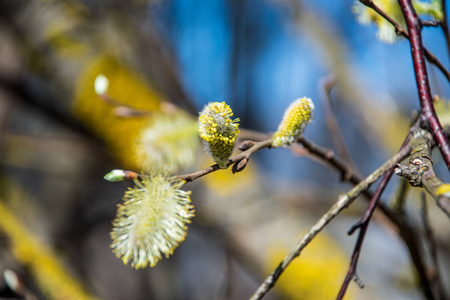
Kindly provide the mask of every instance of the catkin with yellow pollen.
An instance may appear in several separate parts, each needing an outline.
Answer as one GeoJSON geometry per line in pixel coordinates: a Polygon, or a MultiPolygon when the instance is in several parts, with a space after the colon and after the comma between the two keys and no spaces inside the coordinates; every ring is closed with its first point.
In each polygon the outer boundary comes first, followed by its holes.
{"type": "Polygon", "coordinates": [[[215,162],[219,165],[220,168],[227,168],[229,158],[232,153],[235,141],[236,138],[239,132],[238,125],[239,119],[231,119],[233,113],[230,107],[224,102],[213,102],[206,105],[199,115],[199,132],[206,148],[210,153],[215,162]]]}
{"type": "Polygon", "coordinates": [[[151,175],[145,177],[140,181],[135,182],[136,186],[126,191],[123,198],[124,203],[118,205],[117,216],[113,223],[114,228],[111,234],[113,241],[111,246],[116,256],[126,264],[131,261],[131,266],[137,269],[149,266],[153,267],[164,255],[167,259],[184,240],[187,234],[187,225],[194,214],[194,208],[190,203],[190,191],[184,191],[180,189],[185,182],[172,177],[167,177],[163,175],[151,175]]]}
{"type": "Polygon", "coordinates": [[[303,97],[296,100],[288,107],[279,126],[277,131],[274,133],[273,138],[272,146],[277,147],[290,144],[296,140],[303,132],[306,126],[311,122],[314,108],[314,104],[310,98],[303,97]]]}

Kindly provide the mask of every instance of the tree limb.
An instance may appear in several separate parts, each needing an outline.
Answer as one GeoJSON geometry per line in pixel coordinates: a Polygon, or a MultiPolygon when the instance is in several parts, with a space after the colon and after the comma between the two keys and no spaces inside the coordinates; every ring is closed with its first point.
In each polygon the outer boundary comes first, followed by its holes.
{"type": "Polygon", "coordinates": [[[440,179],[436,175],[433,168],[433,163],[431,159],[431,149],[432,137],[430,133],[422,129],[417,129],[414,134],[412,141],[412,155],[408,166],[397,165],[395,172],[398,176],[402,176],[409,180],[411,185],[417,187],[424,187],[427,192],[435,199],[437,204],[450,219],[450,184],[446,184],[440,179]]]}

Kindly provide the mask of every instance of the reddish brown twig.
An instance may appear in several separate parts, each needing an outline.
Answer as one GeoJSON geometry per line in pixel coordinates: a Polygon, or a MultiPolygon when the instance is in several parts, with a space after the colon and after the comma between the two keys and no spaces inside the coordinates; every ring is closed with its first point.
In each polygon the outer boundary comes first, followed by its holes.
{"type": "Polygon", "coordinates": [[[443,300],[447,299],[445,292],[442,285],[439,267],[438,259],[437,246],[431,226],[429,222],[428,214],[428,210],[426,200],[426,195],[423,191],[421,195],[422,205],[422,221],[424,226],[425,232],[425,237],[428,242],[429,246],[430,254],[433,267],[432,268],[432,275],[430,279],[434,281],[436,289],[439,294],[439,299],[443,300]]]}
{"type": "Polygon", "coordinates": [[[443,31],[445,37],[447,48],[448,53],[450,59],[450,34],[448,25],[448,21],[446,5],[447,0],[441,0],[441,7],[443,15],[443,19],[442,20],[440,23],[440,25],[443,31]]]}
{"type": "MultiPolygon", "coordinates": [[[[262,149],[271,147],[272,141],[271,137],[267,139],[260,142],[256,142],[253,146],[249,148],[245,151],[234,156],[230,158],[228,163],[228,167],[232,165],[237,163],[239,166],[234,170],[238,172],[244,169],[246,164],[248,163],[249,159],[253,154],[262,149]]],[[[177,178],[190,182],[195,180],[212,172],[219,170],[221,168],[216,164],[211,166],[193,173],[177,176],[177,178]]]]}
{"type": "Polygon", "coordinates": [[[352,234],[358,227],[360,230],[357,241],[355,245],[349,269],[343,283],[338,295],[336,299],[341,300],[344,296],[349,284],[352,279],[356,281],[359,287],[363,288],[364,286],[357,273],[357,266],[362,247],[363,242],[366,234],[371,217],[380,198],[383,192],[393,173],[393,168],[386,173],[378,187],[373,197],[370,202],[369,207],[366,212],[366,214],[361,221],[356,224],[356,226],[353,226],[348,233],[352,234]]]}
{"type": "Polygon", "coordinates": [[[426,64],[424,58],[424,51],[421,34],[422,23],[414,9],[411,0],[398,0],[406,22],[408,31],[410,38],[411,51],[415,73],[416,80],[422,112],[421,113],[421,123],[428,125],[435,141],[439,148],[449,170],[450,170],[450,148],[449,143],[445,135],[442,127],[436,114],[432,101],[432,96],[428,77],[426,64]]]}
{"type": "Polygon", "coordinates": [[[332,76],[329,76],[322,79],[320,83],[320,89],[322,94],[322,98],[323,108],[326,115],[325,121],[331,136],[332,141],[335,148],[338,153],[353,170],[358,174],[357,168],[352,159],[348,151],[334,111],[332,101],[331,95],[331,91],[337,82],[336,78],[332,76]]]}

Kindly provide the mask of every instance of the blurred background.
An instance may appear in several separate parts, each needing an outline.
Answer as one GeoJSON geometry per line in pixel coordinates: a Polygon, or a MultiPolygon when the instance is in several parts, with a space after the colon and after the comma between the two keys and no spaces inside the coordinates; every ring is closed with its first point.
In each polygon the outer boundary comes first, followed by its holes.
{"type": "MultiPolygon", "coordinates": [[[[24,299],[247,299],[301,237],[350,185],[340,182],[340,175],[301,151],[295,152],[285,149],[263,150],[256,154],[243,172],[233,175],[230,170],[217,172],[185,186],[191,192],[197,215],[189,226],[187,239],[169,259],[164,259],[154,268],[135,270],[115,257],[110,248],[110,233],[117,205],[132,182],[111,183],[102,179],[111,169],[121,168],[139,171],[145,169],[136,157],[135,144],[163,103],[171,102],[196,118],[198,111],[210,101],[226,101],[240,120],[241,127],[267,133],[275,131],[287,106],[298,97],[311,97],[316,107],[313,123],[306,129],[305,136],[319,145],[333,149],[336,132],[329,129],[330,108],[324,96],[323,83],[337,78],[331,93],[333,109],[353,165],[365,177],[397,151],[408,131],[411,120],[419,106],[408,41],[402,40],[390,46],[376,39],[377,27],[358,24],[352,11],[353,1],[257,0],[176,0],[130,1],[108,0],[0,0],[0,269],[3,273],[0,296],[24,299]],[[103,102],[94,91],[94,81],[98,74],[105,74],[110,83],[108,95],[123,104],[119,107],[103,102]],[[127,106],[153,113],[129,117],[127,106]]],[[[287,271],[267,299],[334,299],[345,277],[356,237],[345,233],[364,214],[367,204],[361,198],[328,226],[287,271]]],[[[369,228],[360,259],[359,275],[367,287],[361,290],[351,283],[346,299],[423,299],[406,247],[393,229],[379,215],[369,228]]],[[[441,280],[446,290],[450,292],[450,222],[429,198],[428,202],[431,226],[438,246],[441,280]]],[[[441,28],[426,28],[423,35],[426,46],[448,67],[450,61],[441,28]]],[[[420,188],[407,190],[408,220],[419,234],[424,232],[421,216],[420,188]]],[[[450,93],[449,83],[436,67],[428,66],[433,93],[445,99],[450,93]]],[[[196,163],[176,174],[182,174],[213,164],[198,142],[196,163]]],[[[401,182],[394,177],[383,197],[383,203],[391,204],[401,182]]],[[[438,175],[447,183],[450,178],[438,152],[433,157],[438,175]]]]}

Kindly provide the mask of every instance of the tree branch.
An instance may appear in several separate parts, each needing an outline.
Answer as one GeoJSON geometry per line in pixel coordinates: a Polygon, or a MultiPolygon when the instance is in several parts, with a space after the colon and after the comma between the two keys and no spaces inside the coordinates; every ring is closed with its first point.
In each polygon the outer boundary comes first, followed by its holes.
{"type": "Polygon", "coordinates": [[[398,176],[404,177],[409,180],[411,185],[417,187],[424,187],[427,192],[435,199],[438,206],[450,217],[450,184],[446,184],[440,179],[436,175],[433,168],[433,163],[431,159],[431,149],[432,137],[430,133],[422,129],[417,129],[414,134],[412,141],[412,155],[408,166],[397,165],[395,172],[398,176]]]}
{"type": "Polygon", "coordinates": [[[450,170],[450,148],[449,143],[437,116],[432,102],[432,98],[430,86],[428,78],[427,70],[424,58],[424,49],[421,34],[422,24],[420,19],[417,15],[410,0],[398,0],[407,25],[408,32],[410,37],[411,50],[416,80],[422,112],[421,113],[421,123],[429,126],[432,134],[439,148],[449,170],[450,170]]]}
{"type": "Polygon", "coordinates": [[[331,91],[337,82],[336,78],[333,76],[329,76],[322,79],[320,83],[320,91],[322,95],[322,100],[324,111],[326,115],[325,121],[331,136],[334,146],[338,153],[347,164],[357,173],[357,168],[348,152],[347,148],[334,111],[331,96],[331,91]]]}

